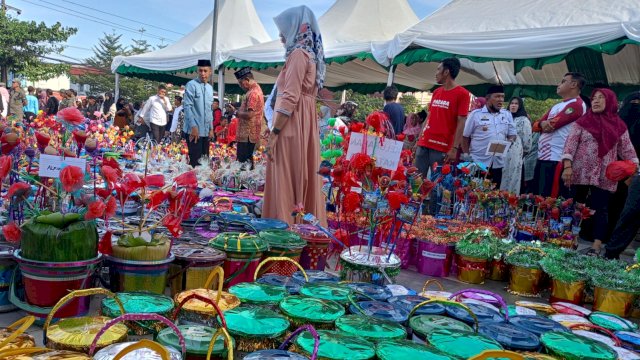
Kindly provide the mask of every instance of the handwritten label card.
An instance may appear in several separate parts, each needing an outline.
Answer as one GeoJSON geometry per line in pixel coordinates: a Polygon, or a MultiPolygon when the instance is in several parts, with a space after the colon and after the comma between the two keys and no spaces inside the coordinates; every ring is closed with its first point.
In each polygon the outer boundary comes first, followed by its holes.
{"type": "Polygon", "coordinates": [[[83,173],[86,171],[86,159],[74,158],[67,157],[63,159],[61,156],[57,156],[41,154],[39,162],[39,176],[44,177],[55,178],[59,177],[60,172],[63,164],[79,167],[83,173]]]}
{"type": "MultiPolygon", "coordinates": [[[[389,170],[395,171],[397,168],[403,147],[403,142],[385,138],[369,135],[367,135],[367,154],[372,157],[375,157],[376,162],[376,166],[389,170]]],[[[358,133],[352,133],[350,140],[346,159],[349,161],[354,154],[362,152],[362,146],[365,137],[364,134],[358,133]]]]}

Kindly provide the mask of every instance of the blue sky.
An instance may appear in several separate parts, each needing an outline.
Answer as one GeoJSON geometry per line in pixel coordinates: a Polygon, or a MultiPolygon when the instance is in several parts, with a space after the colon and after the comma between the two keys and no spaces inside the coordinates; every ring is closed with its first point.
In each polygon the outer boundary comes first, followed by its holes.
{"type": "MultiPolygon", "coordinates": [[[[189,32],[203,20],[213,8],[213,0],[112,0],[100,1],[78,0],[6,0],[9,5],[19,8],[22,12],[19,18],[25,20],[43,21],[49,25],[59,21],[64,25],[78,28],[78,33],[69,39],[67,48],[63,54],[55,54],[56,57],[70,61],[82,60],[92,55],[91,49],[105,32],[110,33],[114,30],[122,35],[123,42],[128,45],[132,39],[144,39],[153,45],[164,43],[171,43],[189,32]],[[135,31],[143,27],[146,31],[144,37],[135,31]]],[[[319,16],[331,7],[333,0],[254,0],[255,7],[267,31],[273,39],[278,35],[272,18],[287,8],[304,4],[308,6],[319,16]]],[[[450,0],[408,0],[417,16],[422,19],[450,0]]],[[[15,11],[10,14],[16,16],[15,11]]]]}

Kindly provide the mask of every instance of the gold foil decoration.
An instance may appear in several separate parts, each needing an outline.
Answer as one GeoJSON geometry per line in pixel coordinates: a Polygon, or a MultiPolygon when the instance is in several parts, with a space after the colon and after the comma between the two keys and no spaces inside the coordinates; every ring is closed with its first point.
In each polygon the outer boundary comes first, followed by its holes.
{"type": "Polygon", "coordinates": [[[605,312],[620,316],[625,318],[630,316],[632,312],[634,304],[638,295],[630,293],[596,287],[595,288],[593,310],[598,311],[605,312]]]}
{"type": "Polygon", "coordinates": [[[487,266],[487,260],[459,255],[457,260],[458,272],[457,277],[460,281],[472,284],[483,284],[485,279],[487,266]]]}
{"type": "Polygon", "coordinates": [[[509,293],[516,295],[528,297],[540,297],[541,287],[544,272],[540,269],[532,268],[527,268],[519,266],[512,266],[510,270],[510,278],[508,290],[509,293]]]}
{"type": "Polygon", "coordinates": [[[557,302],[564,301],[580,305],[584,303],[584,293],[586,285],[585,281],[578,281],[569,283],[553,279],[552,282],[550,300],[551,303],[557,302]]]}

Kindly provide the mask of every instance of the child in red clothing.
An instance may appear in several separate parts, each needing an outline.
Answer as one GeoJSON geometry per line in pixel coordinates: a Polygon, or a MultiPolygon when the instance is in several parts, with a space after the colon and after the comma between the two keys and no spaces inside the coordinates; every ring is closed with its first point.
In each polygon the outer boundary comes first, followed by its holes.
{"type": "Polygon", "coordinates": [[[237,118],[234,117],[231,121],[231,125],[226,118],[222,118],[220,124],[215,128],[215,132],[217,139],[217,143],[222,144],[229,145],[234,143],[236,139],[237,123],[237,118]]]}

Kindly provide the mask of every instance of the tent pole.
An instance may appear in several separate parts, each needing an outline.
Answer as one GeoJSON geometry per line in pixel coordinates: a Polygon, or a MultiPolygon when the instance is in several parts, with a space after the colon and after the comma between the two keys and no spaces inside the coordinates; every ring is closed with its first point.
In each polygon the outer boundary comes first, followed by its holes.
{"type": "Polygon", "coordinates": [[[120,91],[119,86],[120,88],[120,75],[119,73],[115,73],[115,83],[114,98],[117,99],[119,98],[120,91]]]}
{"type": "MultiPolygon", "coordinates": [[[[217,47],[216,49],[217,33],[217,26],[219,11],[219,0],[214,0],[213,20],[212,29],[211,51],[211,55],[210,60],[212,65],[212,69],[217,69],[216,58],[216,53],[217,47]]],[[[214,71],[212,71],[210,81],[212,87],[214,83],[214,71]]]]}
{"type": "Polygon", "coordinates": [[[394,79],[394,71],[395,69],[394,65],[391,65],[389,69],[389,72],[387,82],[387,86],[389,86],[393,85],[394,79]]]}
{"type": "Polygon", "coordinates": [[[222,64],[218,69],[218,98],[220,106],[220,109],[224,109],[225,103],[224,97],[225,95],[225,82],[224,78],[225,72],[225,68],[222,64]]]}

